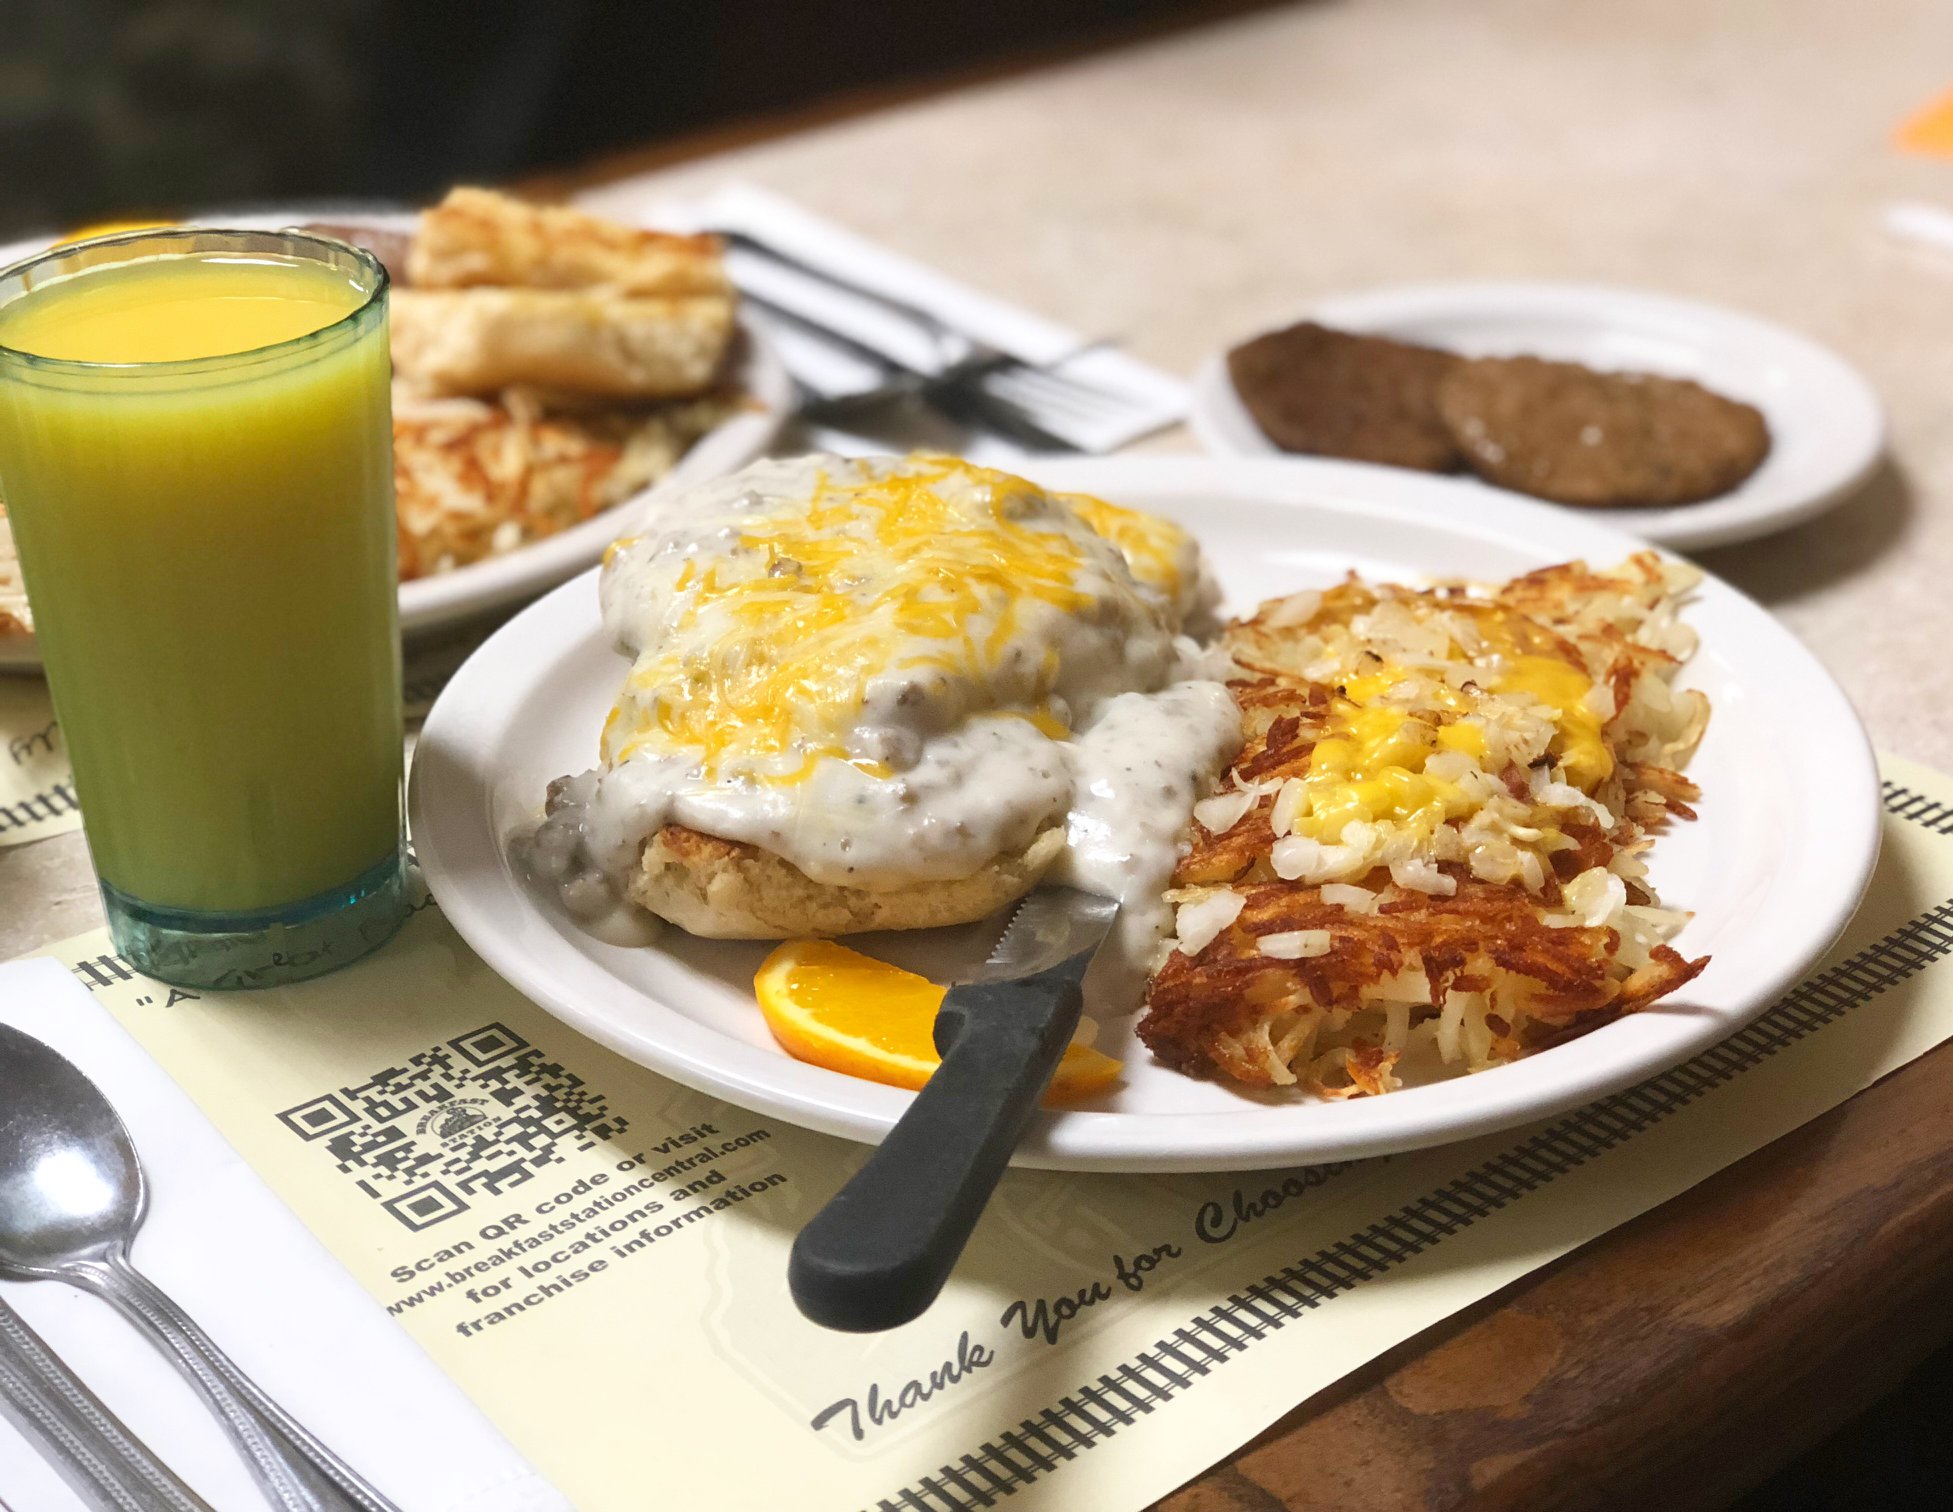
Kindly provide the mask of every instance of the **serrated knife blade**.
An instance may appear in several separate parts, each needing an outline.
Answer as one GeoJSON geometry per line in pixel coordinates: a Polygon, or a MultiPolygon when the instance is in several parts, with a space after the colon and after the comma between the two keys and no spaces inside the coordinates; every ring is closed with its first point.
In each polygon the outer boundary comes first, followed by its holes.
{"type": "Polygon", "coordinates": [[[1016,905],[985,962],[964,980],[975,982],[1006,981],[1035,975],[1078,955],[1094,953],[1108,936],[1119,909],[1118,902],[1062,885],[1039,886],[1016,905]]]}

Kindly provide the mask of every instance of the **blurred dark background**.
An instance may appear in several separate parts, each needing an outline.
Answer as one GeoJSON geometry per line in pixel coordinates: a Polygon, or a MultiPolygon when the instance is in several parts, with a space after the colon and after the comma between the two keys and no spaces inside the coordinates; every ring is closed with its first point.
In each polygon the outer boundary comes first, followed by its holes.
{"type": "Polygon", "coordinates": [[[596,0],[130,0],[0,0],[0,235],[194,207],[324,197],[427,199],[457,180],[502,181],[570,168],[602,155],[888,87],[957,75],[1030,51],[1073,48],[1246,6],[1205,0],[899,0],[889,5],[833,0],[701,0],[685,5],[596,0]]]}

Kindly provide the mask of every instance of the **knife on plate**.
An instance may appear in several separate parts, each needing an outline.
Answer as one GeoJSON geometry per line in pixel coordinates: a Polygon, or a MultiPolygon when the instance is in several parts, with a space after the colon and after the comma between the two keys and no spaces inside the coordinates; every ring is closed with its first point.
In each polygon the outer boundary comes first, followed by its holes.
{"type": "Polygon", "coordinates": [[[932,1030],[941,1064],[868,1161],[798,1234],[789,1261],[789,1289],[803,1314],[823,1326],[857,1333],[890,1329],[919,1316],[937,1296],[1004,1170],[1080,1021],[1083,978],[1116,917],[1118,903],[1065,887],[1039,887],[1020,903],[985,963],[946,992],[932,1030]]]}

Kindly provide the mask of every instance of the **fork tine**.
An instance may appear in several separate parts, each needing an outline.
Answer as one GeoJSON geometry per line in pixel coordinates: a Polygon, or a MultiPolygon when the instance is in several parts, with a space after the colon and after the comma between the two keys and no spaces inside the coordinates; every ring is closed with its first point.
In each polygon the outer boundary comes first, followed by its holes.
{"type": "Polygon", "coordinates": [[[840,290],[881,305],[927,330],[962,336],[932,311],[852,279],[826,266],[798,256],[775,243],[741,230],[722,228],[710,232],[728,243],[840,290]]]}
{"type": "MultiPolygon", "coordinates": [[[[714,232],[729,243],[834,287],[874,302],[940,336],[972,345],[975,366],[984,367],[1012,385],[1022,382],[1027,409],[1042,400],[1049,409],[1070,408],[1081,418],[1110,418],[1131,407],[1133,401],[1046,366],[1026,362],[990,348],[978,336],[943,319],[933,311],[854,280],[830,268],[804,259],[771,241],[741,230],[722,228],[714,232]]],[[[1111,344],[1100,340],[1065,353],[1060,362],[1111,344]]],[[[767,302],[749,292],[741,291],[747,299],[763,305],[767,302]]]]}
{"type": "Polygon", "coordinates": [[[1012,391],[1029,401],[1069,410],[1083,416],[1101,416],[1122,413],[1134,407],[1139,402],[1127,395],[1100,388],[1067,374],[1023,364],[1000,365],[994,372],[993,386],[1012,391]]]}
{"type": "Polygon", "coordinates": [[[1036,415],[1024,406],[991,392],[979,383],[965,382],[935,386],[927,390],[930,403],[949,417],[975,429],[1000,435],[1037,450],[1076,454],[1085,448],[1041,424],[1036,415]]]}
{"type": "Polygon", "coordinates": [[[1048,418],[1090,423],[1113,421],[1125,417],[1131,406],[1121,401],[1104,398],[1079,396],[1015,383],[1006,376],[987,386],[992,394],[999,399],[1048,418]]]}

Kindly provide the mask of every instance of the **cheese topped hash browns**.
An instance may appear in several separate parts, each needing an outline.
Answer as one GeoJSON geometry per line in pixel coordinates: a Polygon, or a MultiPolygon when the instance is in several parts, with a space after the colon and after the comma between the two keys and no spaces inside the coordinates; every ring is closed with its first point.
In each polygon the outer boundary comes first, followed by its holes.
{"type": "Polygon", "coordinates": [[[1681,772],[1708,721],[1708,699],[1671,681],[1696,640],[1676,610],[1699,573],[1645,552],[1604,573],[1575,561],[1489,588],[1372,586],[1357,580],[1271,602],[1225,632],[1248,740],[1219,789],[1196,807],[1190,850],[1176,872],[1177,938],[1152,981],[1138,1034],[1167,1064],[1261,1085],[1302,1085],[1328,1098],[1389,1092],[1415,1063],[1481,1070],[1564,1040],[1675,991],[1703,969],[1665,944],[1687,916],[1661,908],[1647,884],[1644,854],[1669,817],[1690,818],[1697,789],[1681,772]]]}

